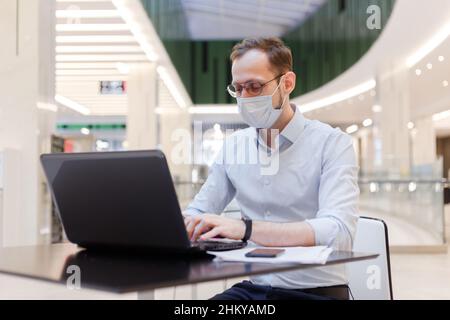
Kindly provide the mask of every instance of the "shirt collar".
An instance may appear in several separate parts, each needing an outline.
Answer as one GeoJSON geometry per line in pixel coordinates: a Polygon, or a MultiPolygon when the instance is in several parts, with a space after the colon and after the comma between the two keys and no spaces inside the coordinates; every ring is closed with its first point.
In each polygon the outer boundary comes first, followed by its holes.
{"type": "Polygon", "coordinates": [[[294,115],[293,117],[286,126],[281,132],[280,135],[282,136],[292,143],[294,143],[296,139],[300,136],[304,129],[305,123],[305,119],[298,107],[294,104],[291,104],[291,106],[294,110],[294,115]]]}
{"type": "MultiPolygon", "coordinates": [[[[294,115],[293,117],[286,126],[280,133],[280,143],[281,145],[285,139],[291,143],[294,143],[299,136],[300,136],[304,129],[305,125],[305,119],[298,107],[294,104],[289,105],[294,109],[294,115]]],[[[259,133],[259,129],[256,129],[257,145],[261,145],[264,147],[268,148],[264,141],[259,133]]]]}

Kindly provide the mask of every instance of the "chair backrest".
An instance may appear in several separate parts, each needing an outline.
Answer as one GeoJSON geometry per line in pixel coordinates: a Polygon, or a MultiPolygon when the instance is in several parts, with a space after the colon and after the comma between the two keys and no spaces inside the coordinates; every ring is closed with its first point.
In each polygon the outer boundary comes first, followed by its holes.
{"type": "Polygon", "coordinates": [[[350,289],[355,300],[389,300],[393,299],[390,263],[388,233],[387,227],[383,220],[365,217],[360,217],[358,220],[356,236],[354,240],[353,251],[358,252],[374,252],[379,254],[378,258],[364,261],[354,262],[347,264],[347,270],[350,289]]]}

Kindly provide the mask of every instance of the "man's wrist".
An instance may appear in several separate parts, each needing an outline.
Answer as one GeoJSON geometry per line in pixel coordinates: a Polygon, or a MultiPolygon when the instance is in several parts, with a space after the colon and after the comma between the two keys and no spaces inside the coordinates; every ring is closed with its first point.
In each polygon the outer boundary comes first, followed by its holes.
{"type": "Polygon", "coordinates": [[[246,227],[245,222],[241,219],[238,220],[239,226],[239,234],[237,238],[238,240],[242,240],[243,239],[245,235],[246,227]]]}

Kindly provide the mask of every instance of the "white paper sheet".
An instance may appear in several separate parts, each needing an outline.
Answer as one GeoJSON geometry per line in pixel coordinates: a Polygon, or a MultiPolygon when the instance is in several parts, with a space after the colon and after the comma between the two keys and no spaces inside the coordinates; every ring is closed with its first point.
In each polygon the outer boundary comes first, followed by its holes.
{"type": "Polygon", "coordinates": [[[216,259],[220,259],[224,261],[252,262],[273,263],[292,263],[315,264],[325,264],[332,251],[332,249],[325,246],[305,247],[271,247],[266,249],[284,249],[285,252],[274,258],[253,258],[244,256],[246,253],[257,248],[263,248],[265,247],[249,246],[242,249],[219,252],[215,252],[209,251],[208,253],[216,256],[216,259]]]}

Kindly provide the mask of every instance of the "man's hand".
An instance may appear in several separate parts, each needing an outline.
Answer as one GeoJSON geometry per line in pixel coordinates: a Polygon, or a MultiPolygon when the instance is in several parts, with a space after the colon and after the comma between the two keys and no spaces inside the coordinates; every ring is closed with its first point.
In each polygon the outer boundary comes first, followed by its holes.
{"type": "Polygon", "coordinates": [[[190,216],[184,216],[185,223],[189,238],[193,241],[195,241],[200,238],[200,240],[205,240],[219,236],[235,240],[241,240],[245,234],[245,223],[241,220],[223,217],[213,214],[200,214],[202,215],[190,216]]]}

